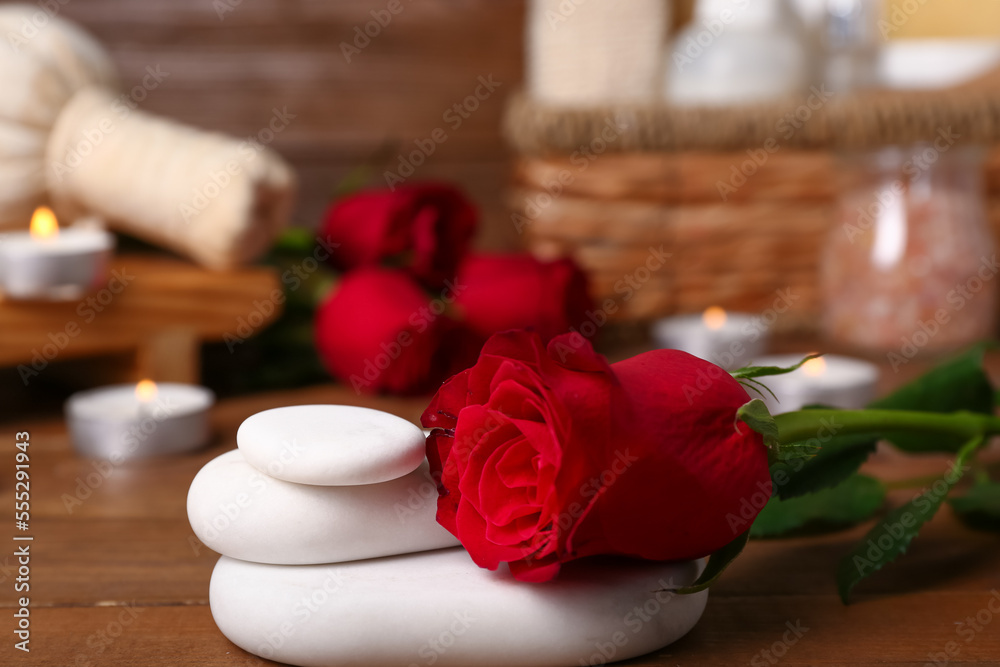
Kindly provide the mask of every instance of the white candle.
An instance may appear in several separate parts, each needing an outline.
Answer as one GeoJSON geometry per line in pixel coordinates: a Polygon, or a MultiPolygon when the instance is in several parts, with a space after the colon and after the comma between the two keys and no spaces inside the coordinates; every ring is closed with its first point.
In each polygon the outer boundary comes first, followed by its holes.
{"type": "Polygon", "coordinates": [[[114,236],[103,229],[87,226],[97,221],[88,221],[82,225],[59,230],[54,214],[48,209],[42,206],[34,214],[29,232],[13,232],[0,235],[0,292],[10,299],[74,299],[89,290],[99,288],[106,278],[110,258],[114,245],[114,236]]]}
{"type": "Polygon", "coordinates": [[[115,463],[128,459],[179,453],[199,448],[207,443],[210,435],[208,412],[214,401],[214,394],[205,387],[174,383],[154,384],[145,380],[136,385],[116,385],[84,391],[71,396],[66,405],[66,418],[72,441],[79,454],[89,458],[108,459],[115,463]]]}
{"type": "Polygon", "coordinates": [[[734,370],[742,366],[764,351],[768,338],[768,329],[760,317],[739,313],[729,313],[718,307],[713,306],[700,315],[677,316],[662,319],[654,323],[652,333],[656,342],[660,347],[681,350],[711,362],[727,370],[734,370]]]}
{"type": "MultiPolygon", "coordinates": [[[[764,392],[763,398],[772,414],[794,411],[808,405],[822,405],[843,409],[861,409],[874,399],[879,373],[878,366],[862,360],[833,355],[827,355],[808,362],[802,367],[788,374],[757,378],[774,393],[777,399],[764,392]]],[[[753,366],[792,367],[808,355],[804,354],[778,355],[755,359],[753,366]]],[[[756,398],[756,392],[750,392],[756,398]]]]}

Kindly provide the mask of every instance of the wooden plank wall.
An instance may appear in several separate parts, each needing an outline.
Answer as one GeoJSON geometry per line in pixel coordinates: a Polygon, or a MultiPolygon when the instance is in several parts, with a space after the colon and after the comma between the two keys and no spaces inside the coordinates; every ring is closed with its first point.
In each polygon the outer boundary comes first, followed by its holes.
{"type": "Polygon", "coordinates": [[[439,126],[449,136],[412,178],[443,178],[461,183],[483,208],[488,221],[480,242],[493,247],[517,243],[501,198],[509,177],[508,157],[499,132],[504,96],[514,90],[521,80],[524,0],[399,0],[402,10],[348,63],[340,44],[355,39],[355,29],[373,21],[372,11],[384,12],[391,0],[70,0],[60,5],[60,14],[82,24],[111,50],[127,89],[141,81],[149,66],[170,74],[142,103],[141,108],[198,126],[239,136],[253,136],[268,124],[274,108],[285,109],[296,118],[270,144],[291,162],[301,176],[302,190],[296,220],[306,225],[316,222],[335,182],[389,142],[412,151],[414,139],[425,139],[439,126]],[[478,76],[490,76],[502,86],[456,129],[442,118],[446,111],[476,90],[478,76]]]}

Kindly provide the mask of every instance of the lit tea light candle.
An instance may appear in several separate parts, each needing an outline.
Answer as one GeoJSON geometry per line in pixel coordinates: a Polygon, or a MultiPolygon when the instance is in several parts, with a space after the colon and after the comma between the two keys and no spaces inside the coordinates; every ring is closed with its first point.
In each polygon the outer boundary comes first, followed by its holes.
{"type": "Polygon", "coordinates": [[[678,349],[707,360],[728,370],[735,370],[763,352],[768,339],[768,328],[761,318],[742,313],[729,313],[717,306],[712,306],[699,315],[690,315],[664,318],[654,323],[652,333],[657,344],[663,348],[678,349]]]}
{"type": "MultiPolygon", "coordinates": [[[[879,375],[878,366],[865,361],[841,356],[828,355],[807,361],[802,367],[785,375],[762,377],[758,379],[774,393],[775,398],[765,391],[762,397],[772,414],[794,411],[809,405],[822,405],[844,409],[861,409],[874,399],[879,375]]],[[[767,366],[790,367],[800,362],[806,354],[791,354],[765,357],[753,360],[753,366],[767,366]]]]}
{"type": "Polygon", "coordinates": [[[114,236],[105,230],[93,226],[97,220],[83,221],[74,226],[61,229],[53,212],[46,207],[39,207],[32,217],[29,231],[0,234],[0,291],[6,297],[16,299],[74,299],[89,290],[99,288],[106,279],[109,261],[114,245],[114,236]]]}
{"type": "Polygon", "coordinates": [[[205,387],[174,383],[155,384],[147,379],[135,385],[116,385],[84,391],[71,396],[66,405],[66,418],[72,441],[78,453],[84,457],[106,459],[116,463],[129,459],[181,453],[205,446],[210,436],[208,413],[214,402],[214,394],[205,387]]]}

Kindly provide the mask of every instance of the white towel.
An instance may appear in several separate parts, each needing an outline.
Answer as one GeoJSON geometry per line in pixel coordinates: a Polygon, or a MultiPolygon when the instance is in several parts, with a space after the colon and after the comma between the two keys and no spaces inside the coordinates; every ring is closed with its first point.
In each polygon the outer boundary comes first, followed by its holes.
{"type": "Polygon", "coordinates": [[[277,154],[258,143],[193,129],[131,108],[99,87],[79,91],[61,112],[49,138],[46,154],[46,175],[48,187],[56,212],[71,219],[90,212],[106,219],[109,226],[192,258],[208,267],[225,268],[253,259],[265,250],[289,220],[295,192],[295,174],[277,154]]]}
{"type": "Polygon", "coordinates": [[[618,101],[635,101],[657,98],[660,93],[667,32],[671,16],[669,0],[531,0],[527,19],[527,77],[529,93],[537,101],[563,105],[593,105],[618,101]]]}

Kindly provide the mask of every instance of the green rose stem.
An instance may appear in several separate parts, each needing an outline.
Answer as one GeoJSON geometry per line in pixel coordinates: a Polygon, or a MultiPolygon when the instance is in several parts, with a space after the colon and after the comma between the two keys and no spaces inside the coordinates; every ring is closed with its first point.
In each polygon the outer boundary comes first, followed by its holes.
{"type": "Polygon", "coordinates": [[[988,414],[968,412],[940,413],[888,410],[843,411],[818,409],[781,414],[773,418],[779,447],[794,449],[796,443],[818,439],[817,434],[824,431],[847,435],[879,436],[888,432],[929,434],[962,438],[965,442],[956,452],[949,473],[927,484],[928,488],[905,504],[892,510],[871,529],[840,561],[836,575],[837,587],[842,603],[847,604],[856,585],[906,552],[924,524],[933,518],[947,496],[968,469],[967,465],[991,435],[1000,434],[1000,418],[988,414]],[[940,482],[945,482],[943,491],[937,489],[940,482]],[[878,544],[874,553],[871,544],[878,544]]]}
{"type": "MultiPolygon", "coordinates": [[[[755,399],[737,413],[737,420],[742,421],[764,435],[766,441],[774,442],[776,436],[778,447],[794,449],[793,445],[817,439],[820,433],[835,431],[837,435],[869,435],[876,437],[885,432],[931,433],[960,437],[966,442],[957,452],[952,468],[956,483],[966,463],[986,442],[989,435],[1000,435],[1000,418],[985,414],[968,412],[941,413],[895,410],[853,410],[809,409],[786,413],[771,417],[762,401],[755,399]]],[[[692,585],[678,589],[676,593],[689,594],[703,590],[714,583],[746,545],[749,535],[749,530],[712,555],[704,572],[692,585]]],[[[850,590],[857,581],[850,581],[840,591],[845,604],[850,590]]],[[[904,544],[909,544],[926,517],[914,529],[904,544]]],[[[930,482],[938,480],[941,476],[935,476],[930,482]]],[[[955,483],[950,481],[949,490],[955,483]]]]}
{"type": "Polygon", "coordinates": [[[978,436],[1000,435],[1000,418],[991,415],[967,412],[943,413],[891,410],[844,410],[808,409],[776,415],[774,419],[778,429],[778,439],[781,446],[815,439],[818,433],[835,428],[838,435],[869,434],[875,436],[888,431],[896,432],[931,433],[956,436],[969,440],[978,436]]]}

